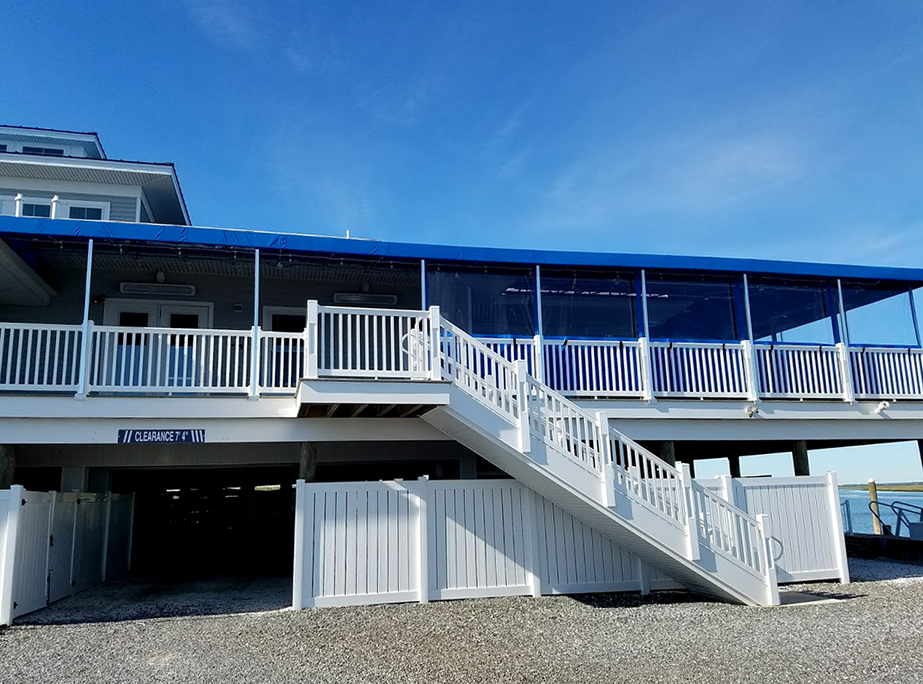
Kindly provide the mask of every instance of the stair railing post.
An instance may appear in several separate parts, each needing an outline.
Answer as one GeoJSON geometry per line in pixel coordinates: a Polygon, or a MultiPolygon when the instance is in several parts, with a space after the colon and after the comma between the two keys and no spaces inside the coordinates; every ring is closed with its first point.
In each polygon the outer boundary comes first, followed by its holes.
{"type": "Polygon", "coordinates": [[[641,380],[642,399],[651,403],[655,402],[653,387],[653,373],[649,339],[643,336],[639,341],[641,380]]]}
{"type": "Polygon", "coordinates": [[[760,542],[761,554],[764,560],[763,564],[766,574],[767,593],[766,597],[768,605],[779,605],[780,601],[779,596],[777,574],[776,568],[772,552],[770,529],[770,517],[766,514],[756,514],[757,525],[760,537],[760,542]]]}
{"type": "Polygon", "coordinates": [[[309,300],[307,303],[305,337],[305,375],[307,379],[318,379],[319,334],[319,308],[317,300],[309,300]]]}
{"type": "Polygon", "coordinates": [[[429,317],[429,343],[427,347],[429,351],[429,376],[430,380],[438,381],[443,379],[442,375],[441,358],[441,314],[439,305],[430,306],[428,311],[429,317]]]}
{"type": "Polygon", "coordinates": [[[601,468],[602,476],[602,503],[607,507],[615,507],[615,478],[612,449],[612,445],[609,435],[609,425],[608,414],[604,411],[597,411],[595,415],[597,427],[599,434],[599,452],[602,458],[601,468]]]}
{"type": "Polygon", "coordinates": [[[530,422],[529,414],[530,410],[529,403],[528,362],[524,360],[515,361],[517,395],[519,406],[519,415],[520,449],[523,454],[530,453],[531,449],[530,422]]]}
{"type": "Polygon", "coordinates": [[[689,464],[677,462],[676,467],[679,471],[679,478],[683,493],[686,511],[687,555],[689,559],[695,561],[700,559],[699,542],[699,529],[696,502],[692,485],[693,481],[689,464]]]}
{"type": "Polygon", "coordinates": [[[544,375],[544,369],[543,338],[541,334],[536,334],[533,339],[532,349],[533,375],[539,382],[545,382],[544,375]]]}

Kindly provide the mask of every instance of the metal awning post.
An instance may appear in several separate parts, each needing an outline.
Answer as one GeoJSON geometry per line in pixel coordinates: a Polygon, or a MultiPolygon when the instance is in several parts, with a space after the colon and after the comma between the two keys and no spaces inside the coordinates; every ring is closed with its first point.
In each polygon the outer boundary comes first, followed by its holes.
{"type": "Polygon", "coordinates": [[[90,309],[91,283],[94,242],[91,238],[88,242],[86,271],[85,278],[85,287],[84,306],[81,333],[81,340],[80,365],[78,371],[78,388],[74,398],[84,400],[87,396],[87,378],[90,350],[90,341],[92,330],[89,315],[90,309]]]}
{"type": "Polygon", "coordinates": [[[251,346],[251,377],[249,399],[259,399],[259,387],[260,369],[259,365],[260,353],[260,338],[259,315],[260,293],[260,250],[256,248],[254,259],[254,291],[253,322],[251,346]]]}

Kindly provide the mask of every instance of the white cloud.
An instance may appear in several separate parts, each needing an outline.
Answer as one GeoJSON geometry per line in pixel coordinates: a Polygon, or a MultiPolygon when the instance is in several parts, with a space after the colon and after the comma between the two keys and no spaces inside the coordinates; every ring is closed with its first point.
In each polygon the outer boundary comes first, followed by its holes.
{"type": "Polygon", "coordinates": [[[248,9],[247,4],[238,0],[183,0],[190,17],[197,27],[218,45],[240,49],[248,49],[254,45],[258,37],[256,22],[248,9]]]}

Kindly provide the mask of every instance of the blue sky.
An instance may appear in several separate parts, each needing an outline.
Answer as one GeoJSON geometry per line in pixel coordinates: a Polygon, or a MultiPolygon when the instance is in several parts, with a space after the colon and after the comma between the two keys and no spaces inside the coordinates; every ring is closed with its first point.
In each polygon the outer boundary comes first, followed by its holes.
{"type": "Polygon", "coordinates": [[[923,245],[923,6],[918,0],[810,2],[439,2],[367,3],[221,0],[162,0],[82,3],[36,0],[4,14],[0,59],[8,78],[0,122],[99,132],[110,157],[175,162],[193,220],[196,224],[358,236],[394,240],[564,249],[718,255],[919,266],[923,245]]]}

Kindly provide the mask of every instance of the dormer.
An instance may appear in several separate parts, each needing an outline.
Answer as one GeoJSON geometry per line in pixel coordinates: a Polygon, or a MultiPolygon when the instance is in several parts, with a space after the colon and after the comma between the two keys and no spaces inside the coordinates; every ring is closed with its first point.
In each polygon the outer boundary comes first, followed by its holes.
{"type": "Polygon", "coordinates": [[[76,132],[24,127],[0,126],[0,152],[39,156],[97,159],[107,159],[96,132],[76,132]]]}

